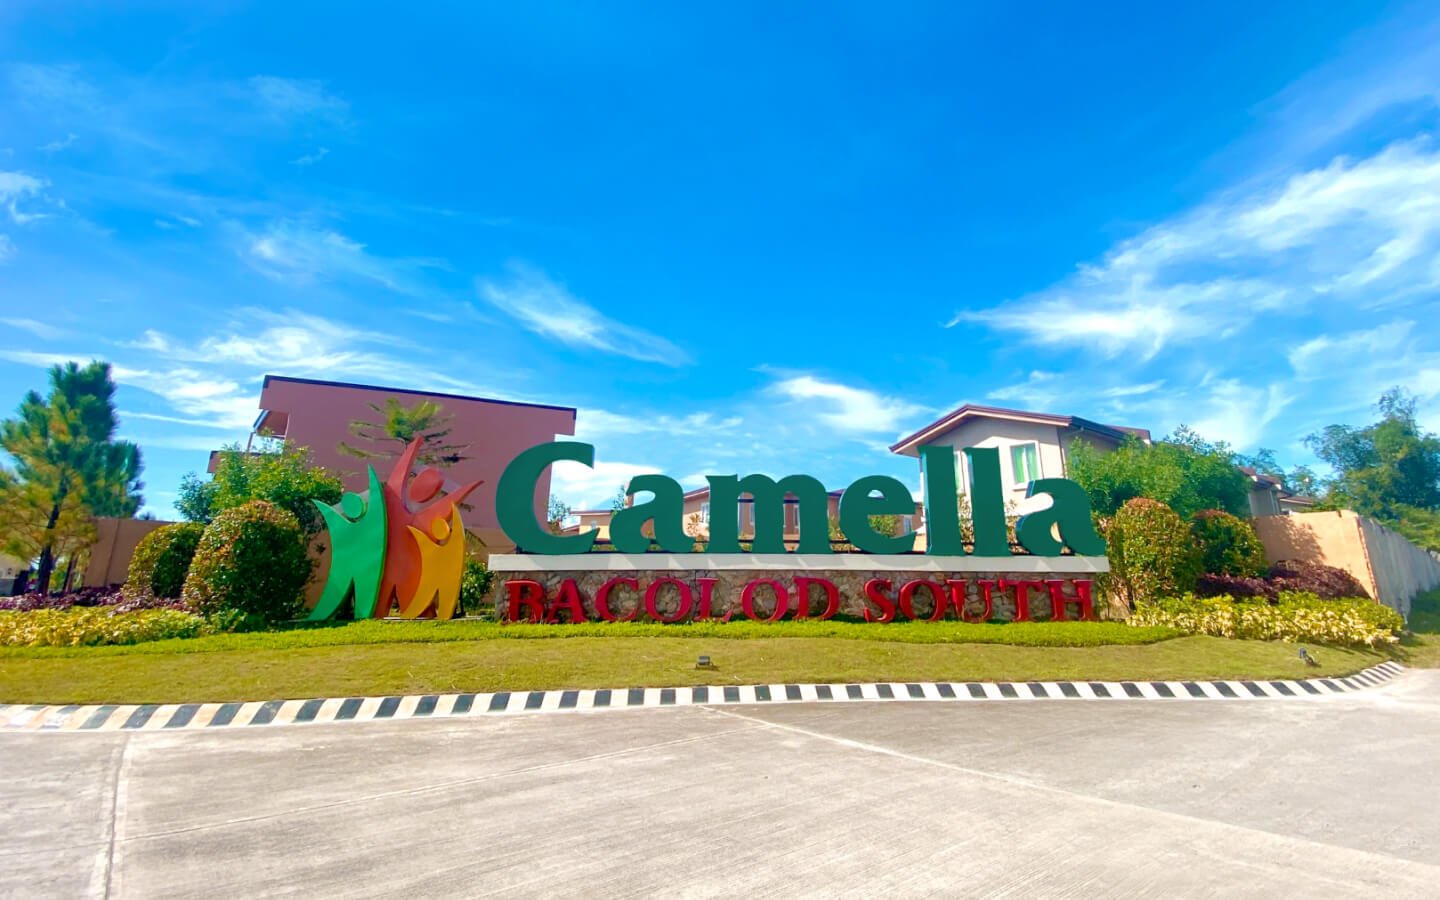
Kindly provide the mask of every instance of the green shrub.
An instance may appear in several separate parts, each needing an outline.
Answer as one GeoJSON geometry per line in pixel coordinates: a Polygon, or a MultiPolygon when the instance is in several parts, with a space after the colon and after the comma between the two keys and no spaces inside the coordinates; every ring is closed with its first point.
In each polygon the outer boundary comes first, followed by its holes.
{"type": "Polygon", "coordinates": [[[1368,599],[1323,600],[1310,593],[1282,592],[1276,604],[1237,601],[1227,596],[1199,598],[1192,595],[1141,602],[1127,622],[1134,626],[1162,626],[1175,628],[1190,634],[1257,640],[1311,641],[1339,645],[1374,647],[1396,643],[1405,623],[1393,610],[1368,599]]]}
{"type": "Polygon", "coordinates": [[[484,563],[474,559],[467,559],[463,572],[460,591],[460,605],[465,615],[474,615],[480,612],[492,581],[493,576],[484,563]]]}
{"type": "Polygon", "coordinates": [[[180,597],[188,570],[205,527],[198,523],[185,522],[166,525],[152,531],[139,541],[131,559],[122,593],[127,601],[142,602],[156,598],[173,599],[180,597]]]}
{"type": "Polygon", "coordinates": [[[1268,570],[1264,547],[1254,528],[1249,522],[1222,510],[1211,509],[1198,511],[1191,519],[1191,531],[1200,548],[1205,573],[1244,577],[1258,577],[1268,570]]]}
{"type": "Polygon", "coordinates": [[[1158,597],[1177,595],[1192,591],[1202,570],[1201,553],[1186,523],[1164,503],[1144,498],[1128,500],[1109,521],[1105,535],[1111,572],[1104,582],[1105,589],[1114,593],[1133,610],[1139,601],[1158,597]]]}
{"type": "Polygon", "coordinates": [[[312,569],[301,525],[291,513],[269,502],[257,500],[220,512],[205,529],[183,588],[182,599],[208,618],[224,619],[233,628],[241,621],[271,623],[296,617],[300,611],[301,594],[312,569]]]}
{"type": "Polygon", "coordinates": [[[118,614],[108,607],[73,607],[68,609],[45,609],[22,613],[0,612],[0,646],[33,647],[60,647],[129,644],[173,638],[190,638],[202,634],[205,622],[199,616],[172,609],[152,609],[118,614]]]}

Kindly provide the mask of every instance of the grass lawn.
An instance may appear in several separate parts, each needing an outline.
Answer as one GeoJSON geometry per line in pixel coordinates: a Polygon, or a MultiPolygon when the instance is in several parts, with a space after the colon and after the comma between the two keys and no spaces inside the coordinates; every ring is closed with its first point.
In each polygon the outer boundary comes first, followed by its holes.
{"type": "Polygon", "coordinates": [[[1306,668],[1292,644],[1177,636],[1169,629],[1143,629],[1110,623],[1007,625],[899,623],[884,626],[831,622],[673,626],[633,625],[521,626],[486,623],[367,623],[100,648],[15,648],[0,650],[0,703],[182,702],[535,689],[797,682],[912,681],[1148,680],[1202,678],[1291,678],[1349,673],[1391,658],[1440,656],[1440,639],[1422,636],[1410,647],[1390,652],[1310,647],[1322,665],[1306,668]],[[714,658],[716,670],[696,670],[695,659],[702,652],[714,658]]]}

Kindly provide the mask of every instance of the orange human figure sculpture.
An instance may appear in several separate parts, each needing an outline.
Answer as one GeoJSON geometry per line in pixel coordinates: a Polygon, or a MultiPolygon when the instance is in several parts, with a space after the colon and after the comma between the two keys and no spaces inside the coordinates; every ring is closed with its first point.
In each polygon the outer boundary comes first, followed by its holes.
{"type": "MultiPolygon", "coordinates": [[[[416,537],[408,530],[413,527],[422,535],[432,533],[432,526],[437,520],[443,522],[463,499],[483,482],[477,481],[437,498],[444,480],[439,470],[429,466],[423,469],[410,481],[409,476],[423,439],[417,437],[406,449],[389,473],[383,487],[389,539],[387,543],[383,577],[373,615],[377,618],[387,617],[396,606],[402,609],[410,603],[420,582],[423,563],[416,537]]],[[[463,542],[463,531],[454,538],[463,542]]]]}
{"type": "Polygon", "coordinates": [[[429,535],[412,526],[408,528],[416,543],[421,561],[420,577],[412,598],[402,606],[401,616],[408,619],[418,618],[432,611],[436,619],[452,619],[457,606],[465,560],[464,532],[459,510],[453,509],[449,523],[444,519],[433,520],[429,535]]]}

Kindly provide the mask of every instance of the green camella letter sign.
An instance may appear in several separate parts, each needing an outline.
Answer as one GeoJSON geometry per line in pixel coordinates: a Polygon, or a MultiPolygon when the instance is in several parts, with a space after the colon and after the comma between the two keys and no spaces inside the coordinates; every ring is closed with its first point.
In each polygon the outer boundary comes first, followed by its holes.
{"type": "MultiPolygon", "coordinates": [[[[949,445],[920,448],[928,555],[998,557],[1010,555],[999,453],[996,448],[965,448],[974,548],[967,553],[962,538],[955,449],[949,445]]],[[[754,533],[749,542],[753,553],[786,553],[783,530],[786,496],[797,498],[799,530],[797,552],[807,554],[831,553],[826,489],[820,481],[808,475],[790,475],[777,480],[761,475],[709,475],[711,522],[708,553],[743,553],[738,522],[741,497],[750,496],[754,510],[754,533]]],[[[552,534],[535,515],[536,484],[548,466],[563,459],[594,467],[594,446],[579,442],[551,442],[522,451],[507,467],[496,488],[498,523],[521,551],[536,554],[573,554],[590,552],[595,540],[594,531],[565,536],[552,534]]],[[[1092,525],[1087,495],[1079,485],[1067,479],[1047,478],[1029,482],[1026,497],[1049,496],[1051,505],[1021,517],[1016,526],[1017,539],[1031,555],[1059,557],[1066,548],[1078,556],[1104,556],[1106,546],[1092,525]]],[[[609,526],[615,551],[642,554],[654,547],[670,553],[693,553],[696,542],[683,528],[683,487],[667,476],[652,473],[631,479],[626,495],[649,494],[650,498],[616,511],[609,526]]],[[[847,540],[863,552],[894,555],[910,549],[911,537],[878,534],[870,525],[870,516],[907,514],[913,507],[910,491],[902,482],[887,476],[870,475],[858,479],[843,492],[839,505],[839,525],[847,540]]]]}

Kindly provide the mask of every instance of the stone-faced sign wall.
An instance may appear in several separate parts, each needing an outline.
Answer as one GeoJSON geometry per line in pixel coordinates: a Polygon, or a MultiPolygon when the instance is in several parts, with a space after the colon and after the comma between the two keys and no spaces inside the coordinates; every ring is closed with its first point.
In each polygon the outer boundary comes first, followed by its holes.
{"type": "Polygon", "coordinates": [[[1027,621],[1095,619],[1093,575],[1102,569],[1092,560],[1074,557],[1048,561],[1024,557],[1000,568],[995,559],[914,557],[886,558],[855,554],[818,560],[803,556],[767,554],[736,559],[729,555],[595,554],[578,561],[510,555],[492,557],[492,597],[497,616],[504,621],[561,622],[650,620],[664,623],[706,620],[854,617],[879,624],[899,620],[1027,621]]]}

